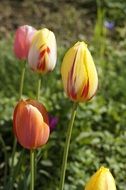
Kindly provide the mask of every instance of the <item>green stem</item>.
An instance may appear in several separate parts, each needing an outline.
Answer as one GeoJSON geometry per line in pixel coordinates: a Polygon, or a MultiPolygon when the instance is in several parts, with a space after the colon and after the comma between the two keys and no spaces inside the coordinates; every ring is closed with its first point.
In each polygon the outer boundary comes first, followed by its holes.
{"type": "Polygon", "coordinates": [[[0,140],[3,147],[4,154],[5,160],[5,164],[4,177],[4,188],[6,186],[7,174],[7,166],[8,160],[8,156],[6,148],[6,146],[3,139],[1,135],[0,136],[0,140]]]}
{"type": "Polygon", "coordinates": [[[67,164],[68,153],[69,151],[70,142],[72,131],[73,126],[76,113],[77,109],[77,107],[78,103],[74,103],[73,105],[72,114],[71,112],[71,117],[68,128],[67,133],[65,145],[63,157],[62,167],[61,170],[61,174],[60,181],[59,190],[63,190],[64,187],[65,175],[67,164]]]}
{"type": "MultiPolygon", "coordinates": [[[[37,89],[36,100],[39,100],[40,95],[41,83],[41,74],[38,74],[38,80],[37,89]]],[[[37,160],[35,163],[34,169],[35,171],[34,170],[35,180],[37,177],[37,160]]],[[[34,153],[35,155],[35,151],[34,149],[34,153]]],[[[36,157],[36,155],[33,156],[36,157]]]]}
{"type": "Polygon", "coordinates": [[[34,150],[31,150],[30,153],[30,158],[31,172],[31,179],[30,186],[30,190],[34,190],[34,186],[35,172],[35,154],[34,150]]]}
{"type": "Polygon", "coordinates": [[[23,91],[24,79],[26,67],[26,63],[24,63],[24,66],[22,70],[21,77],[20,85],[19,94],[19,101],[22,97],[23,91]]]}
{"type": "Polygon", "coordinates": [[[39,100],[40,94],[41,82],[41,75],[38,75],[38,79],[37,92],[36,99],[39,100]]]}
{"type": "MultiPolygon", "coordinates": [[[[10,189],[9,190],[13,189],[13,185],[14,175],[13,177],[14,173],[14,161],[17,144],[17,142],[16,137],[14,140],[12,152],[12,160],[11,165],[10,180],[10,189]]],[[[19,101],[22,97],[23,91],[24,79],[26,67],[26,62],[22,63],[24,64],[23,67],[21,75],[20,85],[19,92],[19,101]]]]}

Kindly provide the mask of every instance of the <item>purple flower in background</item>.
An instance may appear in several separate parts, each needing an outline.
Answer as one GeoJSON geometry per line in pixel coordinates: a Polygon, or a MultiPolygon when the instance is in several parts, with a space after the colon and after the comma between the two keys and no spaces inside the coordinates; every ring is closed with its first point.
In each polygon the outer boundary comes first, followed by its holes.
{"type": "Polygon", "coordinates": [[[50,132],[52,132],[55,128],[58,123],[59,119],[58,117],[55,117],[51,115],[49,115],[49,122],[50,132]]]}
{"type": "Polygon", "coordinates": [[[114,29],[115,24],[114,21],[107,21],[107,19],[104,23],[104,25],[107,29],[111,30],[114,29]]]}

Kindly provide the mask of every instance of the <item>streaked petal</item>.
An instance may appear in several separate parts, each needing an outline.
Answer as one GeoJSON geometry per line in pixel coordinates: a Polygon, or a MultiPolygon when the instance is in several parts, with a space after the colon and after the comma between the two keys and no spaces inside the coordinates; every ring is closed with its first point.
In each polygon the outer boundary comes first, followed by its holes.
{"type": "Polygon", "coordinates": [[[90,99],[94,96],[97,89],[98,84],[98,80],[97,73],[93,60],[89,51],[86,44],[83,42],[77,42],[73,47],[68,50],[64,57],[61,68],[61,72],[63,84],[65,91],[70,99],[74,101],[86,101],[90,99]]]}

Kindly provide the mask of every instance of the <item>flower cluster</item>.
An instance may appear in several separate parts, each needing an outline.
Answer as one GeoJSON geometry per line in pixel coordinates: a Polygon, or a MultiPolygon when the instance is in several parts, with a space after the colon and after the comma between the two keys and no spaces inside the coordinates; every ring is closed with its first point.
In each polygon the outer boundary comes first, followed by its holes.
{"type": "Polygon", "coordinates": [[[14,46],[14,52],[17,58],[21,59],[22,60],[28,60],[29,67],[34,71],[37,72],[41,73],[45,73],[49,72],[53,70],[56,64],[57,54],[57,50],[56,41],[54,33],[49,30],[46,28],[39,30],[37,30],[31,26],[25,25],[18,28],[15,35],[14,46]]]}
{"type": "MultiPolygon", "coordinates": [[[[76,108],[76,103],[89,101],[93,98],[96,93],[98,86],[98,77],[96,68],[93,59],[89,50],[86,43],[82,41],[83,42],[78,42],[65,53],[61,67],[61,73],[64,89],[67,95],[75,104],[71,121],[69,126],[68,131],[64,154],[63,167],[61,167],[65,170],[61,172],[61,178],[60,189],[63,189],[63,187],[65,176],[65,172],[71,133],[72,129],[73,122],[75,117],[74,109],[76,108]]],[[[29,99],[25,100],[20,100],[17,104],[14,110],[13,119],[13,130],[16,137],[19,143],[25,148],[32,150],[36,149],[47,143],[51,131],[53,131],[59,120],[58,118],[49,114],[46,109],[44,105],[36,100],[29,99]]],[[[29,68],[35,72],[42,74],[50,73],[55,67],[57,59],[57,48],[56,39],[54,33],[46,28],[38,30],[28,25],[25,25],[18,28],[15,35],[14,46],[14,52],[17,58],[28,61],[29,68]]],[[[108,168],[101,167],[91,178],[87,184],[84,190],[116,190],[116,186],[113,178],[108,168]]],[[[34,179],[31,177],[32,181],[34,179]]]]}
{"type": "MultiPolygon", "coordinates": [[[[38,30],[37,30],[31,26],[25,25],[18,28],[15,34],[14,45],[14,52],[16,57],[21,60],[27,60],[28,62],[29,67],[34,71],[38,73],[43,73],[41,74],[47,73],[53,70],[56,64],[57,54],[57,48],[56,41],[54,33],[46,28],[38,30]]],[[[13,120],[14,126],[14,132],[17,139],[20,144],[25,148],[30,149],[34,149],[39,147],[45,144],[49,138],[50,130],[55,127],[56,123],[55,122],[52,126],[52,120],[50,124],[49,122],[48,115],[46,110],[44,106],[40,103],[38,101],[32,100],[23,100],[19,101],[16,107],[15,107],[13,120]]]]}

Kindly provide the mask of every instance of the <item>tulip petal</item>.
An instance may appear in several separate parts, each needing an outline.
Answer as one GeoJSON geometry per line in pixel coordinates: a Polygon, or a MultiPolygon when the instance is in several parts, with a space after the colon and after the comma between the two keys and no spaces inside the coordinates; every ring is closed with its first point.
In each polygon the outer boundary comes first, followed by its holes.
{"type": "Polygon", "coordinates": [[[75,48],[72,49],[72,47],[66,54],[63,60],[63,62],[61,67],[61,71],[64,87],[65,91],[68,95],[69,96],[71,97],[71,90],[74,89],[74,85],[71,83],[74,82],[73,72],[74,68],[73,70],[74,67],[76,54],[77,53],[75,48]]]}
{"type": "Polygon", "coordinates": [[[32,44],[32,46],[30,48],[28,56],[28,60],[30,65],[30,67],[33,71],[37,69],[37,67],[39,56],[39,50],[36,48],[37,44],[35,43],[36,44],[32,44]]]}
{"type": "Polygon", "coordinates": [[[86,64],[87,62],[89,63],[87,64],[86,65],[89,78],[89,86],[88,95],[88,99],[90,99],[96,92],[98,85],[98,80],[97,73],[93,60],[91,55],[88,49],[87,50],[85,56],[85,60],[86,64]]]}
{"type": "Polygon", "coordinates": [[[44,122],[43,121],[41,128],[41,130],[40,130],[36,139],[35,147],[40,147],[45,144],[47,143],[49,137],[50,131],[49,126],[44,122]]]}
{"type": "Polygon", "coordinates": [[[47,112],[45,107],[43,106],[45,105],[43,105],[37,101],[35,100],[29,99],[25,101],[27,102],[27,103],[32,105],[38,109],[42,115],[43,117],[44,122],[45,122],[48,126],[49,122],[48,112],[47,112]]]}

